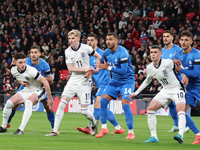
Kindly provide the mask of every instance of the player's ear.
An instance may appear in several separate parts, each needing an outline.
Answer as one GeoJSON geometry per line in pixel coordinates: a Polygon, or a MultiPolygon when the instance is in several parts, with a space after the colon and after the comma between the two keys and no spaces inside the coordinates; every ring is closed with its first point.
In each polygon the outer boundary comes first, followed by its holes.
{"type": "Polygon", "coordinates": [[[39,53],[39,58],[41,55],[41,50],[39,53]]]}

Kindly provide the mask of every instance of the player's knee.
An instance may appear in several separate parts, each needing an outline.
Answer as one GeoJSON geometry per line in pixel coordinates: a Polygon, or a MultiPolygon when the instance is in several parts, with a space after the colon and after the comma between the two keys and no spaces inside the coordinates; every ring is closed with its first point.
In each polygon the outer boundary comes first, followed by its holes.
{"type": "Polygon", "coordinates": [[[7,101],[5,107],[7,108],[11,108],[15,105],[14,104],[12,101],[8,100],[7,101]]]}
{"type": "Polygon", "coordinates": [[[66,100],[62,99],[61,100],[58,107],[59,109],[63,109],[64,110],[68,102],[66,100]]]}
{"type": "Polygon", "coordinates": [[[85,107],[81,107],[81,112],[83,115],[87,115],[88,107],[89,106],[85,107]]]}
{"type": "Polygon", "coordinates": [[[183,111],[179,111],[178,113],[178,117],[180,115],[185,115],[185,112],[183,111]]]}

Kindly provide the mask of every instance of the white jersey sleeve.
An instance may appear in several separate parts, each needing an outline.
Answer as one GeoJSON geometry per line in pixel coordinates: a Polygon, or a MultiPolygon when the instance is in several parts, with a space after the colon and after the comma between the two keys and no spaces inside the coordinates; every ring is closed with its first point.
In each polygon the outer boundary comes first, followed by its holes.
{"type": "Polygon", "coordinates": [[[143,91],[150,83],[152,80],[152,76],[150,72],[148,65],[147,67],[147,77],[146,78],[138,89],[135,93],[137,95],[143,91]]]}

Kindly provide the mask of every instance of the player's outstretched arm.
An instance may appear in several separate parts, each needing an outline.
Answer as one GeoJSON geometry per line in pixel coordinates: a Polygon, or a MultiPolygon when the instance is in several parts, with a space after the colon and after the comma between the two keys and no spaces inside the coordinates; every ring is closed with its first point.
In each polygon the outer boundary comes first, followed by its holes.
{"type": "Polygon", "coordinates": [[[136,96],[144,90],[150,83],[152,79],[151,77],[147,76],[147,77],[143,82],[136,92],[133,92],[136,94],[133,96],[136,96]]]}
{"type": "Polygon", "coordinates": [[[199,65],[194,65],[194,66],[193,70],[186,70],[182,68],[180,67],[182,66],[177,66],[175,69],[175,71],[179,72],[186,75],[186,76],[195,77],[193,78],[198,78],[200,75],[200,71],[199,73],[200,68],[199,65]]]}
{"type": "Polygon", "coordinates": [[[47,104],[50,108],[51,110],[53,108],[54,104],[54,102],[52,98],[51,93],[50,87],[48,82],[42,75],[39,81],[40,82],[43,84],[48,96],[48,104],[47,104]]]}
{"type": "Polygon", "coordinates": [[[90,70],[94,70],[94,68],[86,68],[88,69],[84,68],[79,68],[75,67],[72,65],[67,65],[69,71],[72,72],[78,73],[82,73],[86,72],[90,70]]]}

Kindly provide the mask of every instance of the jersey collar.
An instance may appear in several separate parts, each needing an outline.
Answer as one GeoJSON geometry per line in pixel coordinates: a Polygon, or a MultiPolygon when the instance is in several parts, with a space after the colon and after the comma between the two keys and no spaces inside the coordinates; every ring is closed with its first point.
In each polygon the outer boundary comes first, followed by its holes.
{"type": "Polygon", "coordinates": [[[78,46],[77,50],[74,50],[72,47],[71,45],[71,48],[73,51],[78,51],[81,45],[81,43],[79,43],[79,48],[78,46]]]}
{"type": "Polygon", "coordinates": [[[21,74],[25,72],[27,68],[27,67],[26,65],[24,71],[20,72],[18,69],[17,67],[17,71],[21,74]]]}
{"type": "Polygon", "coordinates": [[[156,69],[158,69],[160,67],[162,59],[160,59],[158,67],[157,67],[153,64],[156,69]]]}

